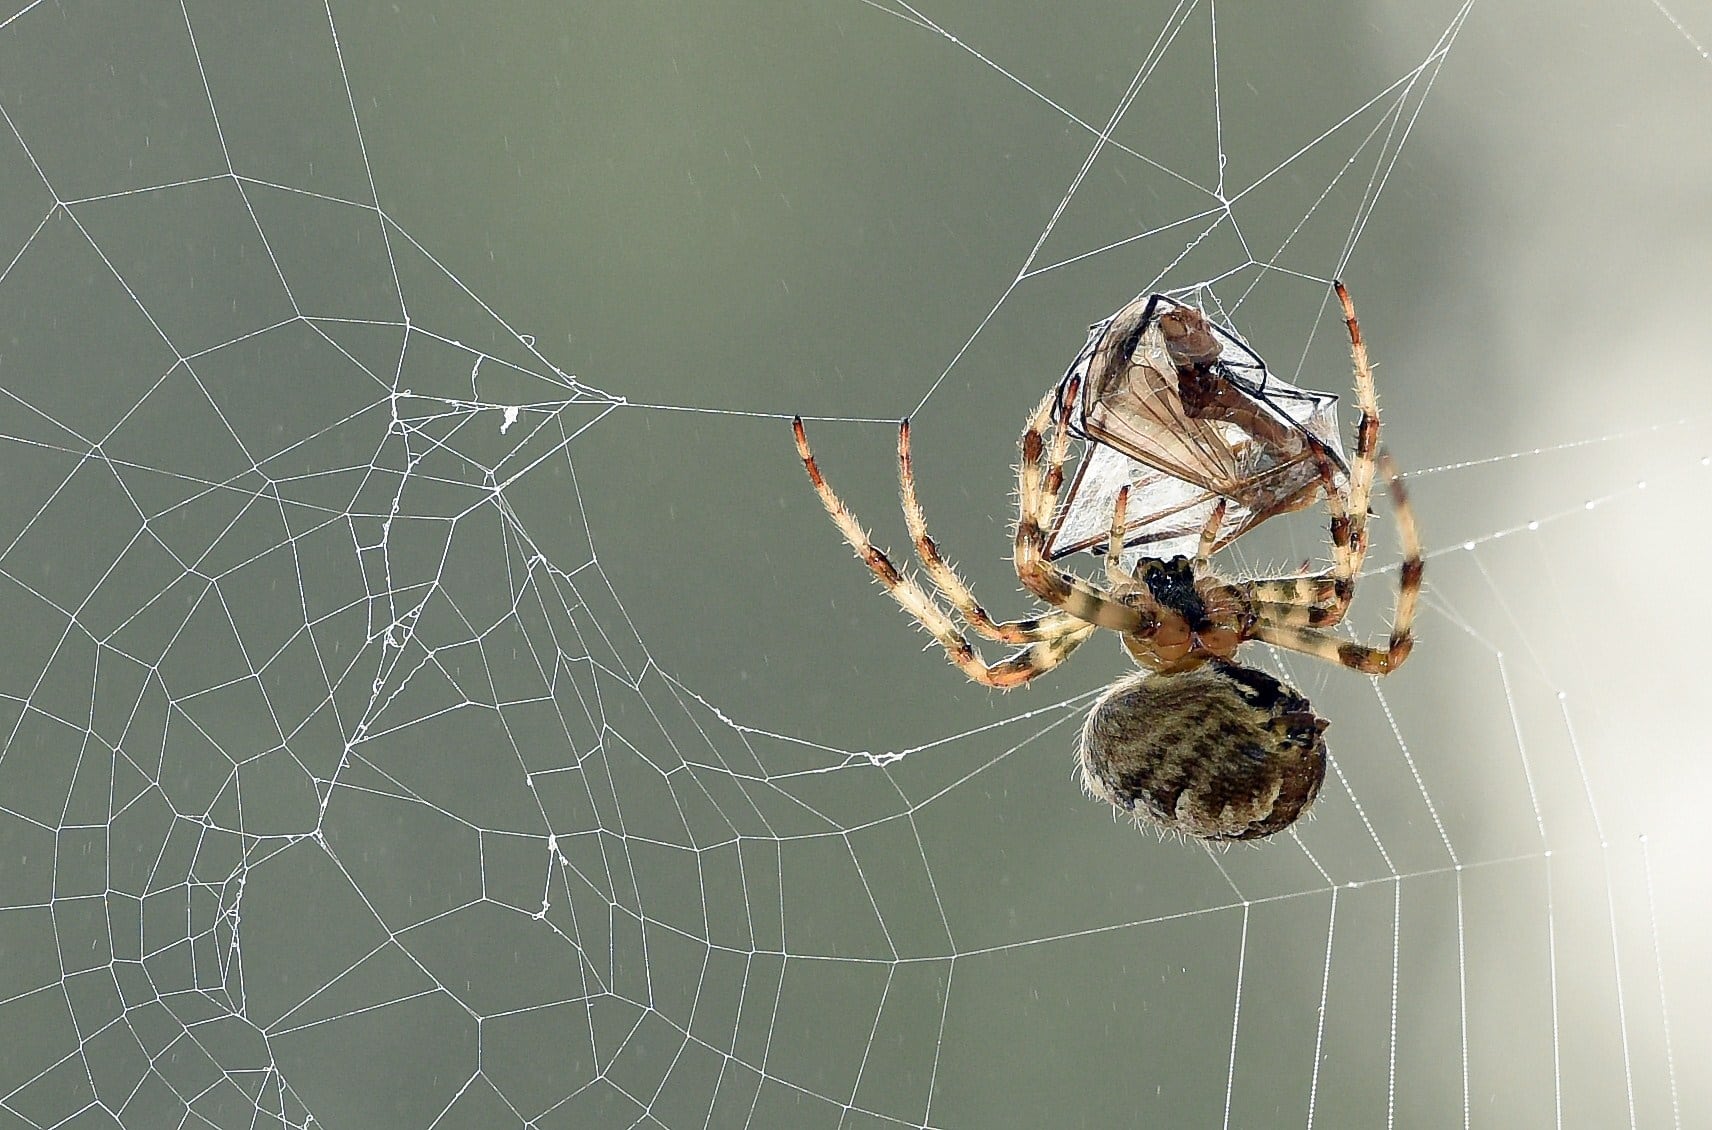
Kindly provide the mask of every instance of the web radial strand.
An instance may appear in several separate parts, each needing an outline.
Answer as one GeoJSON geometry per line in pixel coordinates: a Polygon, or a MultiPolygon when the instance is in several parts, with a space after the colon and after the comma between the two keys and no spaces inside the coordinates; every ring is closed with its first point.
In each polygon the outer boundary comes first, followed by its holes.
{"type": "MultiPolygon", "coordinates": [[[[1611,7],[1550,37],[1502,42],[1458,0],[1349,19],[1305,5],[1283,22],[1236,5],[1054,6],[1051,23],[863,0],[785,8],[742,1],[707,19],[541,11],[481,23],[354,7],[15,3],[0,23],[0,1049],[0,1119],[31,1126],[522,1126],[1469,1125],[1707,1125],[1712,1098],[1678,1067],[1712,1048],[1697,972],[1704,829],[1693,705],[1711,623],[1696,600],[1712,446],[1700,241],[1676,189],[1704,181],[1705,29],[1678,6],[1611,7]],[[871,586],[801,480],[784,428],[800,412],[852,507],[905,569],[912,530],[895,493],[897,418],[913,413],[918,500],[955,585],[998,623],[1049,615],[1017,594],[1010,553],[1016,431],[1070,363],[1089,388],[1052,538],[1058,564],[1103,579],[1115,497],[1128,487],[1123,570],[1142,556],[1193,555],[1221,497],[1215,568],[1253,577],[1330,563],[1316,449],[1350,490],[1355,382],[1332,279],[1350,280],[1430,561],[1410,668],[1384,684],[1255,644],[1243,660],[1301,689],[1328,719],[1332,773],[1310,819],[1259,848],[1223,851],[1142,836],[1077,793],[1071,755],[1087,707],[1129,662],[1108,639],[1007,697],[972,688],[871,586]],[[1138,334],[1149,310],[1204,309],[1237,382],[1189,391],[1155,382],[1163,342],[1138,334]],[[1647,263],[1645,294],[1585,302],[1630,260],[1647,263]],[[1592,57],[1628,97],[1585,82],[1592,57]]],[[[1347,637],[1382,640],[1401,565],[1381,496],[1347,637]]]]}

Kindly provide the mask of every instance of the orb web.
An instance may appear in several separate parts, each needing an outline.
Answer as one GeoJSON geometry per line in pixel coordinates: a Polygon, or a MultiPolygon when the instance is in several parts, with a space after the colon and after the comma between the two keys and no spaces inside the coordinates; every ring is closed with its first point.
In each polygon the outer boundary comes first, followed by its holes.
{"type": "MultiPolygon", "coordinates": [[[[496,26],[353,8],[21,4],[0,18],[0,603],[7,632],[0,721],[0,1109],[22,1126],[754,1126],[1696,1124],[1712,1098],[1685,1065],[1708,1053],[1698,880],[1705,739],[1695,728],[1709,440],[1692,195],[1706,91],[1705,13],[1636,3],[1533,37],[1476,3],[1282,16],[1211,4],[963,10],[851,1],[681,25],[579,13],[496,26]],[[893,494],[892,427],[910,412],[929,520],[994,610],[1023,614],[1004,556],[1015,429],[1081,343],[1083,327],[1138,292],[1192,288],[1295,385],[1349,391],[1331,278],[1351,281],[1430,554],[1417,652],[1386,682],[1256,649],[1329,718],[1334,773],[1310,821],[1259,848],[1222,852],[1140,836],[1076,793],[1068,754],[1082,709],[1124,662],[1096,644],[1028,692],[996,697],[964,685],[865,582],[800,477],[784,424],[797,411],[879,543],[907,549],[893,494]],[[841,263],[869,240],[899,259],[878,285],[841,263]],[[1548,97],[1585,99],[1572,136],[1538,111],[1548,97]],[[477,102],[498,72],[541,82],[477,102]],[[1653,113],[1637,135],[1620,109],[1643,94],[1653,113]]],[[[1246,535],[1230,552],[1247,567],[1323,556],[1314,513],[1246,535]]],[[[1351,631],[1378,634],[1396,566],[1385,515],[1351,631]]]]}

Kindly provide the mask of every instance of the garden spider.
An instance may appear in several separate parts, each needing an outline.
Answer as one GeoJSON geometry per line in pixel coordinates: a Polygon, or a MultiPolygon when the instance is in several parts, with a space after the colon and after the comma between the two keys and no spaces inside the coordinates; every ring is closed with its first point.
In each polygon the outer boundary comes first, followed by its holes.
{"type": "MultiPolygon", "coordinates": [[[[1423,567],[1417,533],[1400,475],[1379,444],[1379,417],[1374,381],[1352,302],[1340,282],[1336,286],[1350,336],[1361,419],[1346,489],[1340,489],[1329,454],[1315,455],[1330,516],[1333,565],[1312,574],[1238,581],[1222,579],[1208,565],[1227,507],[1222,499],[1212,508],[1194,557],[1143,557],[1128,572],[1118,564],[1127,521],[1128,486],[1117,492],[1107,550],[1105,586],[1061,569],[1047,557],[1044,531],[1057,507],[1071,435],[1068,423],[1080,380],[1074,376],[1041,400],[1022,433],[1014,564],[1022,585],[1054,609],[1039,618],[1000,623],[992,619],[929,536],[914,482],[908,419],[899,426],[901,502],[918,557],[933,586],[977,635],[1021,648],[999,662],[987,663],[932,594],[893,565],[827,483],[814,460],[800,417],[792,421],[798,452],[820,500],[845,539],[895,600],[938,640],[952,662],[975,682],[1001,689],[1016,687],[1055,667],[1099,628],[1113,629],[1140,668],[1102,691],[1083,725],[1078,754],[1084,789],[1137,819],[1179,834],[1216,841],[1266,837],[1289,827],[1315,799],[1325,774],[1324,722],[1288,684],[1234,659],[1244,641],[1258,640],[1379,676],[1393,671],[1407,659],[1423,567]],[[1367,547],[1368,504],[1376,469],[1387,476],[1403,556],[1391,634],[1385,647],[1369,646],[1329,634],[1350,606],[1367,547]]],[[[1171,354],[1184,382],[1207,379],[1218,362],[1213,355],[1171,354]]]]}

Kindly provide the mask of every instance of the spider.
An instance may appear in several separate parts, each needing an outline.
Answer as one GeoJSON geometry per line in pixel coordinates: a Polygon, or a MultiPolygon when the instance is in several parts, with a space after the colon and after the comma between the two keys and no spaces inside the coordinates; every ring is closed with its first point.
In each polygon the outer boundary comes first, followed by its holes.
{"type": "MultiPolygon", "coordinates": [[[[792,421],[797,449],[813,486],[836,527],[886,591],[938,641],[952,663],[976,683],[999,689],[1015,688],[1054,668],[1101,627],[1115,631],[1140,669],[1118,679],[1098,696],[1082,726],[1077,755],[1083,788],[1135,819],[1181,835],[1220,842],[1268,837],[1291,826],[1314,801],[1325,775],[1324,721],[1296,689],[1235,659],[1241,644],[1254,639],[1375,675],[1389,674],[1408,658],[1423,567],[1418,536],[1399,472],[1379,444],[1380,425],[1374,380],[1352,302],[1342,283],[1334,284],[1350,337],[1360,418],[1346,491],[1338,488],[1329,454],[1316,456],[1330,517],[1333,565],[1305,575],[1235,581],[1222,578],[1208,565],[1226,510],[1221,499],[1204,526],[1195,556],[1143,557],[1128,571],[1119,562],[1130,494],[1127,485],[1115,496],[1103,585],[1060,568],[1047,557],[1043,529],[1053,515],[1063,483],[1077,383],[1075,376],[1042,399],[1022,431],[1014,565],[1022,585],[1053,608],[1036,618],[996,623],[930,537],[914,481],[908,419],[900,424],[898,446],[902,508],[921,566],[937,592],[976,635],[1019,648],[1006,658],[987,663],[936,598],[877,547],[817,468],[800,416],[792,421]],[[1382,648],[1330,635],[1350,606],[1367,547],[1368,504],[1376,469],[1386,475],[1403,556],[1390,637],[1382,648]]],[[[1208,364],[1208,358],[1176,355],[1179,372],[1208,364]]]]}

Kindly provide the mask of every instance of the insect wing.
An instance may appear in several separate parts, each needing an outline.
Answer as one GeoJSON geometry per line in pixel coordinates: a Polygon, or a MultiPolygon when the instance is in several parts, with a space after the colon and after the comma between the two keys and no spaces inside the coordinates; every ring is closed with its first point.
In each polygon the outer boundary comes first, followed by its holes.
{"type": "MultiPolygon", "coordinates": [[[[1201,533],[1218,499],[1213,492],[1132,459],[1114,447],[1092,443],[1086,448],[1048,539],[1047,552],[1055,560],[1079,551],[1105,552],[1110,542],[1112,518],[1120,488],[1131,488],[1126,507],[1128,518],[1123,536],[1125,562],[1144,556],[1165,558],[1196,553],[1201,533]]],[[[1221,536],[1229,531],[1228,541],[1241,531],[1241,515],[1234,515],[1228,507],[1221,536]]]]}

